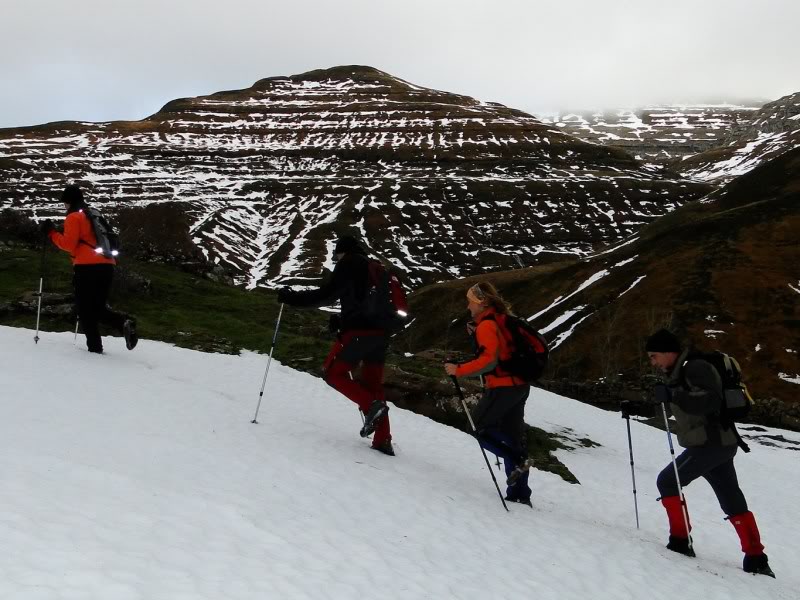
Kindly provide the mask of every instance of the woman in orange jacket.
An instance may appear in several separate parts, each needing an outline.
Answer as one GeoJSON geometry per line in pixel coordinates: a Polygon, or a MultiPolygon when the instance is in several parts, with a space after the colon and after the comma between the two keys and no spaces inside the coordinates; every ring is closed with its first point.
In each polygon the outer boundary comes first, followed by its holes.
{"type": "Polygon", "coordinates": [[[71,255],[74,271],[73,282],[77,316],[86,337],[88,352],[103,354],[103,347],[99,327],[100,322],[106,323],[124,334],[127,349],[133,349],[137,343],[138,339],[134,320],[110,309],[107,305],[116,261],[112,258],[107,258],[101,253],[96,252],[97,242],[90,220],[84,211],[88,208],[84,200],[81,189],[75,185],[68,185],[64,190],[61,198],[67,213],[64,223],[63,233],[58,233],[50,220],[43,222],[42,229],[52,243],[71,255]]]}
{"type": "Polygon", "coordinates": [[[482,375],[484,386],[484,393],[473,413],[478,440],[485,449],[503,458],[507,479],[507,491],[506,500],[531,506],[531,491],[527,481],[532,462],[527,456],[527,445],[524,424],[524,407],[530,391],[529,384],[505,371],[499,364],[511,357],[510,334],[503,329],[504,315],[510,314],[510,306],[500,295],[491,283],[481,282],[471,287],[467,293],[468,309],[474,321],[467,326],[468,332],[474,335],[477,349],[475,359],[462,364],[446,363],[445,370],[448,375],[459,377],[482,375]]]}

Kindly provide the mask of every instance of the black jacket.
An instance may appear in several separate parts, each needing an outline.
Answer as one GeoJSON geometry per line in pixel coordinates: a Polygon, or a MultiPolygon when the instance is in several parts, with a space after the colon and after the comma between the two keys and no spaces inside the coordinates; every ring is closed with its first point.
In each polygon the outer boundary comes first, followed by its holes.
{"type": "Polygon", "coordinates": [[[672,388],[672,397],[670,408],[676,422],[675,429],[679,444],[683,447],[714,446],[735,446],[737,442],[733,428],[720,424],[720,411],[723,391],[720,377],[713,365],[704,360],[689,358],[689,351],[685,350],[679,357],[666,383],[672,388]]]}
{"type": "Polygon", "coordinates": [[[370,286],[369,279],[369,258],[362,254],[352,252],[344,255],[337,263],[329,280],[316,289],[304,291],[294,291],[283,297],[287,303],[296,306],[322,306],[339,299],[341,306],[341,319],[340,328],[342,332],[353,330],[371,330],[384,329],[365,313],[365,303],[368,290],[370,286]]]}

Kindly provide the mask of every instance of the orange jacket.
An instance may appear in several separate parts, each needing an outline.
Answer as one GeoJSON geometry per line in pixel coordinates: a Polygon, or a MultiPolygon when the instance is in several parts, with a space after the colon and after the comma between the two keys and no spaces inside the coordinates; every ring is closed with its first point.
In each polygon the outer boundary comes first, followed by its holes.
{"type": "Polygon", "coordinates": [[[518,377],[514,377],[498,366],[499,361],[509,359],[511,355],[510,345],[495,320],[486,318],[496,314],[495,309],[490,307],[475,318],[477,325],[475,336],[478,348],[478,356],[473,360],[457,366],[456,377],[483,375],[486,388],[508,387],[520,385],[524,385],[525,381],[518,377]]]}
{"type": "Polygon", "coordinates": [[[89,219],[81,209],[68,214],[64,222],[64,234],[52,230],[49,234],[49,238],[56,246],[70,254],[73,265],[108,264],[116,265],[116,261],[112,258],[107,258],[95,251],[97,242],[89,219]]]}

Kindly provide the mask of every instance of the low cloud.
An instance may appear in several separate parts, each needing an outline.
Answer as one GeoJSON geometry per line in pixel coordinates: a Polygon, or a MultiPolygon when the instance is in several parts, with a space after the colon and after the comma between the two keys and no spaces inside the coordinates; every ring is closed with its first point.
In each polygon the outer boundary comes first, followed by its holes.
{"type": "Polygon", "coordinates": [[[0,28],[0,128],[68,119],[93,121],[144,118],[172,99],[249,86],[258,79],[344,64],[368,64],[424,86],[466,94],[533,112],[627,106],[667,102],[767,100],[800,90],[793,62],[800,53],[800,39],[795,30],[800,18],[800,4],[792,0],[719,0],[659,2],[655,0],[600,2],[589,0],[541,1],[410,0],[377,2],[365,0],[274,2],[235,0],[221,3],[198,0],[118,0],[112,3],[98,0],[5,0],[0,28]]]}

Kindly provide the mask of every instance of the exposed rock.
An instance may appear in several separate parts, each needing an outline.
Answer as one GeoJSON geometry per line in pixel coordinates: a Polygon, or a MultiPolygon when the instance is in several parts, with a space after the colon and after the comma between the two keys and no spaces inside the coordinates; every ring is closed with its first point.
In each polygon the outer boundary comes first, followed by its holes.
{"type": "Polygon", "coordinates": [[[115,292],[122,293],[126,295],[132,294],[137,295],[146,295],[151,293],[152,289],[152,282],[145,277],[131,270],[124,266],[119,266],[115,268],[114,281],[114,288],[115,292]]]}
{"type": "MultiPolygon", "coordinates": [[[[46,292],[42,294],[41,310],[41,314],[59,317],[65,317],[74,318],[74,310],[73,305],[74,299],[71,294],[53,293],[46,292]]],[[[0,314],[9,315],[15,315],[26,314],[35,315],[39,309],[39,299],[38,292],[30,291],[25,293],[18,299],[10,302],[0,303],[0,314]]]]}
{"type": "Polygon", "coordinates": [[[750,119],[744,120],[732,127],[726,142],[737,142],[744,138],[753,139],[764,133],[772,134],[793,131],[800,128],[800,91],[796,93],[782,97],[775,101],[766,104],[752,115],[750,119]]]}

